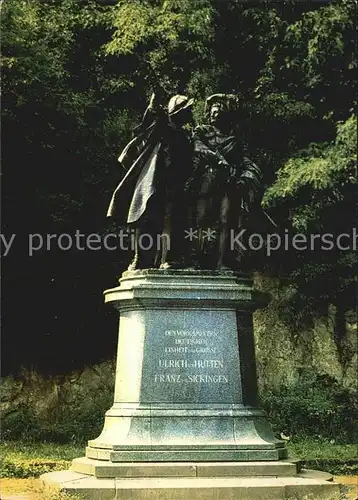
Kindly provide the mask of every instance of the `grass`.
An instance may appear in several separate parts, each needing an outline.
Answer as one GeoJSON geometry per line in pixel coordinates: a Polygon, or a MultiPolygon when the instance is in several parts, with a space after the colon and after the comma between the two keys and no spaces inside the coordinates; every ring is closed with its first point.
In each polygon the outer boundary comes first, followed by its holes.
{"type": "Polygon", "coordinates": [[[85,444],[59,444],[47,442],[33,442],[11,441],[5,441],[0,444],[0,455],[7,458],[30,459],[66,460],[71,460],[85,454],[85,444]]]}
{"type": "MultiPolygon", "coordinates": [[[[53,470],[68,469],[72,459],[85,455],[85,444],[63,444],[36,442],[4,441],[0,446],[0,454],[3,458],[2,465],[1,477],[23,478],[36,477],[43,473],[53,470]]],[[[341,445],[322,440],[307,439],[287,442],[289,457],[301,459],[304,467],[324,470],[333,474],[349,475],[358,473],[358,467],[357,446],[352,444],[341,445]]]]}
{"type": "Polygon", "coordinates": [[[44,473],[56,470],[63,470],[69,468],[72,459],[84,455],[84,445],[61,445],[53,443],[29,443],[17,441],[4,441],[0,446],[0,454],[2,458],[0,477],[5,478],[26,478],[37,477],[44,473]]]}
{"type": "Polygon", "coordinates": [[[358,454],[357,445],[353,444],[339,444],[331,443],[328,441],[314,440],[309,438],[295,442],[289,442],[287,445],[288,450],[291,457],[299,458],[303,460],[327,459],[346,460],[358,459],[358,454]]]}
{"type": "Polygon", "coordinates": [[[303,468],[323,470],[334,475],[358,475],[358,450],[357,445],[351,444],[337,444],[322,440],[306,439],[288,443],[287,447],[289,452],[289,457],[301,459],[303,468]]]}

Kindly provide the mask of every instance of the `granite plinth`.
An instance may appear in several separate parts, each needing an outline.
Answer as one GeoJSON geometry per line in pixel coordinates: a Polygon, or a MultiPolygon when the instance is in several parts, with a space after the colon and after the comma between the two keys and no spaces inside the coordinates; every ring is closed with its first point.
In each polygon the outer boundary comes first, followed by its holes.
{"type": "Polygon", "coordinates": [[[98,460],[91,459],[84,457],[72,460],[71,471],[94,476],[98,478],[124,478],[167,477],[228,477],[273,476],[292,477],[297,475],[300,471],[300,462],[296,460],[287,460],[259,462],[169,462],[158,463],[150,462],[135,463],[131,462],[113,463],[109,463],[98,460]]]}
{"type": "Polygon", "coordinates": [[[257,406],[257,394],[252,325],[252,311],[265,301],[253,290],[251,281],[244,277],[238,278],[233,272],[144,270],[123,273],[119,287],[105,291],[105,299],[118,309],[120,317],[114,404],[106,414],[104,427],[100,436],[88,442],[86,457],[113,462],[140,461],[237,461],[277,460],[287,457],[284,442],[276,439],[264,414],[257,406]]]}

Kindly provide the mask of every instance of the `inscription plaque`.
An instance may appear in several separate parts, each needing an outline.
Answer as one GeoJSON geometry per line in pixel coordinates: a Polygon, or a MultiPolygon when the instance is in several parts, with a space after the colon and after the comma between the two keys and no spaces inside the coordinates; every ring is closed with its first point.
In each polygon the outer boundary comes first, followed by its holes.
{"type": "MultiPolygon", "coordinates": [[[[142,332],[138,333],[138,316],[141,311],[136,311],[135,316],[136,326],[135,335],[141,337],[142,359],[137,360],[141,366],[141,376],[140,389],[129,392],[140,397],[136,400],[142,403],[159,403],[166,402],[187,403],[242,403],[239,373],[239,358],[236,332],[231,332],[232,326],[236,324],[234,311],[216,311],[215,315],[203,310],[163,310],[157,309],[144,317],[140,323],[143,327],[142,332]]],[[[121,355],[121,348],[118,352],[118,367],[121,371],[122,363],[128,367],[128,346],[129,342],[135,349],[136,340],[128,338],[122,340],[126,345],[126,360],[121,355]]],[[[118,401],[128,401],[128,391],[118,393],[118,401]]],[[[124,313],[127,321],[131,322],[131,313],[124,313]]],[[[126,323],[126,332],[133,331],[126,323]]],[[[136,356],[130,356],[133,360],[136,356]]]]}

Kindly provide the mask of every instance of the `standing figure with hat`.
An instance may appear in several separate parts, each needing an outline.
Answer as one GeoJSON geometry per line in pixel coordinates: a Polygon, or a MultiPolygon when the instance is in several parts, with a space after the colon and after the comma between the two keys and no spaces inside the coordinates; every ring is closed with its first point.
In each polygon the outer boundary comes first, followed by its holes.
{"type": "Polygon", "coordinates": [[[127,270],[141,269],[158,266],[163,269],[181,267],[184,256],[182,246],[186,221],[183,209],[185,184],[191,172],[193,157],[193,145],[184,126],[192,120],[191,108],[194,100],[182,95],[175,95],[169,101],[167,110],[162,109],[157,94],[153,94],[139,126],[134,129],[134,137],[123,150],[118,160],[127,172],[112,195],[107,215],[116,217],[118,221],[127,223],[129,227],[135,229],[135,255],[127,270]],[[144,250],[141,246],[141,237],[145,232],[153,238],[154,248],[144,250]],[[162,233],[162,248],[156,248],[157,238],[162,233]]]}
{"type": "Polygon", "coordinates": [[[196,127],[194,134],[195,150],[195,168],[191,188],[196,200],[194,204],[194,217],[199,230],[199,266],[220,269],[235,269],[240,259],[240,250],[231,248],[230,230],[237,231],[243,224],[244,219],[250,211],[252,205],[258,197],[261,185],[262,174],[258,166],[246,156],[245,148],[242,134],[236,123],[235,116],[238,101],[237,96],[230,94],[214,94],[206,99],[206,116],[209,123],[196,127]],[[218,231],[218,243],[214,260],[203,259],[205,243],[205,232],[209,227],[218,231]]]}

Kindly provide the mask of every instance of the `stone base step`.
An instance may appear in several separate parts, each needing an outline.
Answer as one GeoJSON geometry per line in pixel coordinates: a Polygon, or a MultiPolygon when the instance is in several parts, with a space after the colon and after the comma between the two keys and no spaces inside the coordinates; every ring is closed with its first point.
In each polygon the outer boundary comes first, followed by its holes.
{"type": "Polygon", "coordinates": [[[293,460],[269,461],[247,462],[162,462],[158,463],[144,462],[132,462],[114,463],[91,459],[84,457],[72,460],[71,471],[94,476],[98,478],[123,478],[168,477],[240,477],[244,476],[248,477],[255,476],[295,476],[299,470],[299,460],[293,460]]]}
{"type": "Polygon", "coordinates": [[[55,486],[69,493],[75,493],[87,500],[340,500],[340,489],[338,484],[324,480],[321,478],[315,479],[313,472],[305,473],[292,477],[265,477],[261,476],[251,477],[177,477],[123,478],[101,479],[71,471],[58,471],[45,474],[40,478],[47,484],[55,486]]]}

